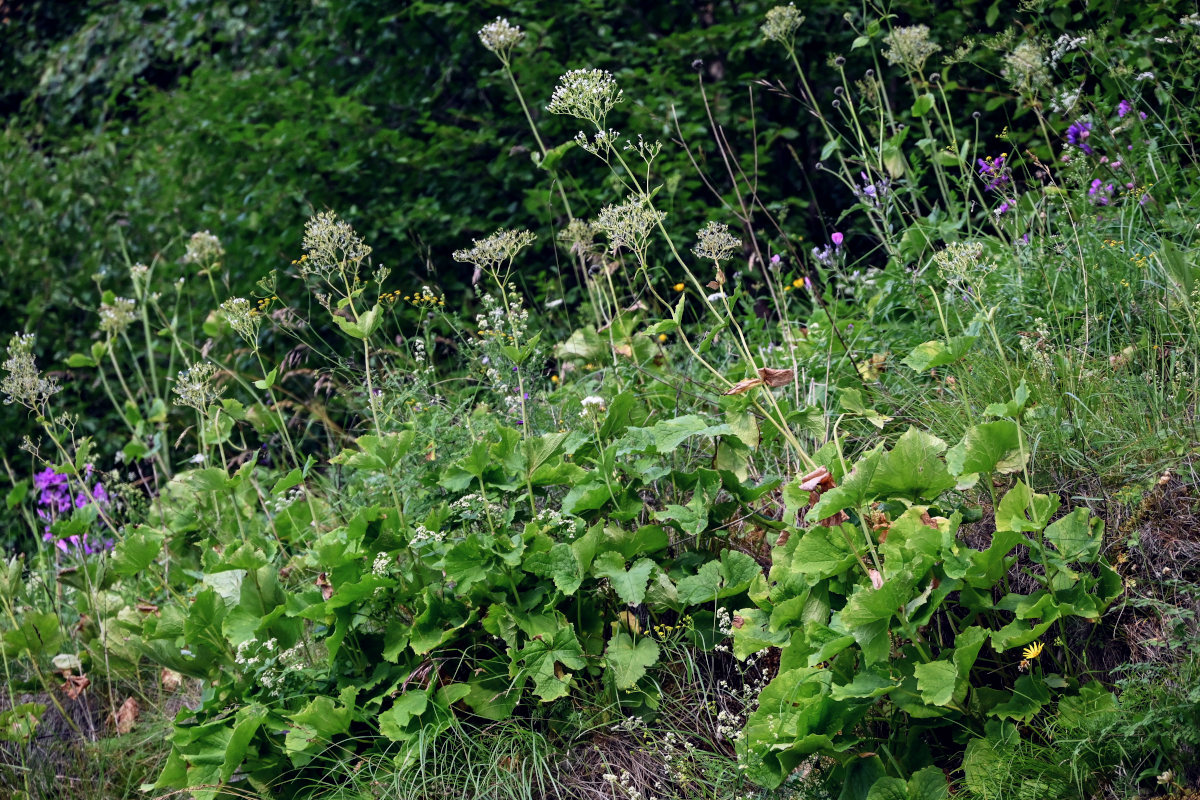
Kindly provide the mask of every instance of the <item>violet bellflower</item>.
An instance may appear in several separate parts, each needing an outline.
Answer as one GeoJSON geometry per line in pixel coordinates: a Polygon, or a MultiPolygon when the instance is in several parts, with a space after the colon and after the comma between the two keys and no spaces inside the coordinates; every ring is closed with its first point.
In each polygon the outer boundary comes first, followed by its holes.
{"type": "MultiPolygon", "coordinates": [[[[86,492],[71,495],[68,476],[56,472],[51,466],[33,476],[34,489],[39,490],[37,515],[46,523],[43,534],[43,541],[53,542],[56,548],[65,553],[74,551],[90,554],[112,548],[112,539],[93,539],[86,533],[72,535],[56,541],[49,526],[60,516],[68,513],[76,508],[82,508],[91,502],[86,492]]],[[[92,489],[91,496],[98,504],[106,506],[110,503],[110,497],[102,484],[97,482],[92,489]]]]}
{"type": "Polygon", "coordinates": [[[1090,122],[1080,120],[1071,124],[1066,133],[1066,137],[1069,144],[1079,147],[1086,155],[1094,155],[1094,149],[1087,143],[1092,127],[1090,122]]]}

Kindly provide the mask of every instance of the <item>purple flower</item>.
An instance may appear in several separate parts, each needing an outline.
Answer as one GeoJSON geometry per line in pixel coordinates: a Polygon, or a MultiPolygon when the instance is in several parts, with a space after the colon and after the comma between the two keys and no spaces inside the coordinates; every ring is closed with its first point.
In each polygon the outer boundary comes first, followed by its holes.
{"type": "Polygon", "coordinates": [[[831,239],[833,243],[836,248],[840,248],[844,240],[843,234],[839,232],[832,233],[831,239]]]}
{"type": "MultiPolygon", "coordinates": [[[[75,508],[82,508],[92,502],[86,491],[73,496],[70,491],[69,480],[67,474],[59,474],[52,468],[48,468],[34,475],[33,484],[41,493],[38,499],[37,516],[45,522],[43,540],[53,542],[55,547],[65,553],[75,550],[88,554],[111,548],[114,543],[110,540],[92,541],[87,534],[69,536],[57,541],[49,528],[60,515],[66,514],[75,508]]],[[[92,489],[91,498],[101,505],[108,505],[111,499],[103,485],[97,482],[92,489]]],[[[87,469],[88,475],[93,470],[87,469]]]]}
{"type": "Polygon", "coordinates": [[[977,159],[980,177],[989,180],[984,190],[996,192],[1000,190],[1009,180],[1009,172],[1005,165],[1007,153],[993,158],[983,158],[977,159]]]}
{"type": "Polygon", "coordinates": [[[1122,118],[1132,111],[1133,105],[1126,99],[1122,99],[1117,106],[1116,112],[1118,117],[1122,118]]]}
{"type": "Polygon", "coordinates": [[[1110,202],[1115,188],[1113,184],[1105,184],[1099,179],[1094,179],[1091,183],[1088,193],[1089,198],[1095,205],[1107,206],[1110,202]]]}
{"type": "Polygon", "coordinates": [[[771,265],[777,267],[781,262],[781,257],[779,254],[775,254],[771,257],[770,261],[771,265]]]}
{"type": "Polygon", "coordinates": [[[995,208],[995,214],[998,216],[1002,215],[1008,211],[1011,207],[1010,203],[1006,200],[1004,200],[999,207],[995,208]]]}
{"type": "Polygon", "coordinates": [[[1072,145],[1079,147],[1085,154],[1092,155],[1094,152],[1093,148],[1087,143],[1092,127],[1091,122],[1081,121],[1076,121],[1069,126],[1066,135],[1067,141],[1072,145]]]}

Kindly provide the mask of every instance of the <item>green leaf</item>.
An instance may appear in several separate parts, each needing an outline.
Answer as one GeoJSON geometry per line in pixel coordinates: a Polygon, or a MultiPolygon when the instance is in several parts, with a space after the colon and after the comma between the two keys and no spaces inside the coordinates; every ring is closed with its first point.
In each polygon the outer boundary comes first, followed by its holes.
{"type": "Polygon", "coordinates": [[[980,473],[986,476],[994,472],[1006,474],[1021,470],[1028,461],[1029,453],[1021,446],[1018,425],[1009,419],[971,426],[960,443],[947,450],[946,461],[951,475],[961,476],[973,473],[980,473]]]}
{"type": "Polygon", "coordinates": [[[900,438],[893,449],[879,459],[878,466],[870,480],[868,493],[877,497],[900,498],[911,500],[933,500],[956,484],[939,455],[947,449],[944,441],[911,426],[900,438]]]}
{"type": "Polygon", "coordinates": [[[938,340],[928,341],[914,348],[901,362],[917,372],[922,372],[958,361],[967,353],[978,337],[966,335],[950,338],[946,343],[938,340]]]}
{"type": "Polygon", "coordinates": [[[843,685],[833,685],[830,696],[835,700],[842,700],[854,698],[875,698],[887,695],[899,687],[898,683],[891,679],[877,668],[868,668],[857,672],[851,682],[843,685]]]}
{"type": "Polygon", "coordinates": [[[14,484],[13,488],[6,494],[6,507],[10,510],[23,502],[28,493],[30,483],[29,479],[22,479],[14,484]]]}
{"type": "Polygon", "coordinates": [[[935,101],[934,96],[929,93],[925,93],[917,97],[912,107],[912,114],[918,117],[922,116],[929,112],[933,108],[935,101]]]}
{"type": "Polygon", "coordinates": [[[582,582],[583,576],[583,568],[577,552],[570,544],[560,542],[555,544],[547,551],[528,555],[524,562],[524,568],[538,576],[551,578],[559,591],[568,596],[574,594],[582,582]]]}
{"type": "Polygon", "coordinates": [[[701,568],[696,575],[684,578],[678,582],[677,588],[681,602],[687,605],[694,605],[708,603],[716,599],[736,595],[746,590],[755,577],[762,574],[762,569],[752,557],[739,551],[723,550],[719,561],[710,561],[701,568]]]}
{"type": "Polygon", "coordinates": [[[881,429],[892,418],[881,414],[865,405],[862,399],[860,389],[842,388],[838,392],[839,403],[844,411],[861,416],[877,428],[881,429]]]}
{"type": "Polygon", "coordinates": [[[1001,719],[1009,718],[1019,722],[1029,722],[1050,699],[1049,691],[1041,680],[1031,675],[1023,675],[1015,682],[1011,698],[1007,702],[993,707],[989,713],[1001,719]]]}
{"type": "Polygon", "coordinates": [[[687,415],[661,421],[650,427],[629,427],[619,441],[616,453],[619,456],[631,453],[657,454],[670,454],[684,441],[692,436],[701,435],[712,438],[717,436],[733,434],[733,430],[726,424],[713,425],[709,420],[697,415],[687,415]]]}
{"type": "Polygon", "coordinates": [[[1103,521],[1097,518],[1092,518],[1087,507],[1080,507],[1046,527],[1044,534],[1046,540],[1050,541],[1058,551],[1061,558],[1066,562],[1094,563],[1097,559],[1103,538],[1103,521]]]}
{"type": "Polygon", "coordinates": [[[539,633],[516,655],[516,661],[523,665],[518,674],[519,678],[532,677],[535,684],[533,693],[546,702],[568,695],[572,674],[567,669],[577,670],[586,667],[582,649],[571,625],[564,625],[556,630],[551,638],[539,633]]]}
{"type": "Polygon", "coordinates": [[[847,524],[840,527],[832,527],[817,526],[809,529],[795,546],[789,561],[789,569],[791,573],[805,576],[809,585],[814,585],[817,581],[841,574],[854,565],[857,560],[847,538],[861,536],[861,532],[852,525],[847,524]]]}
{"type": "Polygon", "coordinates": [[[277,367],[268,372],[264,379],[258,379],[254,381],[254,387],[265,390],[272,388],[276,381],[278,374],[278,367],[277,367]]]}
{"type": "Polygon", "coordinates": [[[416,432],[409,429],[380,435],[368,435],[357,438],[355,442],[361,450],[355,451],[347,449],[330,459],[330,463],[337,464],[350,468],[376,472],[391,472],[409,452],[416,437],[416,432]]]}
{"type": "Polygon", "coordinates": [[[394,701],[392,707],[378,716],[378,721],[380,733],[392,742],[406,741],[414,735],[410,723],[423,714],[428,706],[428,694],[424,691],[407,691],[394,701]]]}
{"type": "Polygon", "coordinates": [[[1059,496],[1053,494],[1049,495],[1036,494],[1022,481],[1018,481],[999,503],[995,515],[996,530],[1029,532],[1042,530],[1050,520],[1060,504],[1059,496]]]}
{"type": "Polygon", "coordinates": [[[139,526],[124,535],[114,548],[112,559],[113,570],[118,574],[128,576],[136,575],[147,569],[154,561],[161,550],[166,535],[164,531],[144,526],[139,526]]]}
{"type": "Polygon", "coordinates": [[[990,404],[985,408],[984,415],[991,416],[1016,418],[1024,407],[1029,397],[1029,389],[1023,378],[1014,393],[1014,399],[1006,403],[996,403],[990,404]]]}
{"type": "Polygon", "coordinates": [[[865,800],[908,800],[906,781],[896,777],[885,776],[877,779],[865,796],[865,800]]]}
{"type": "Polygon", "coordinates": [[[257,703],[252,703],[238,709],[235,717],[236,721],[224,752],[224,759],[219,771],[220,779],[226,782],[241,767],[250,749],[250,743],[268,715],[268,708],[257,703]]]}
{"type": "Polygon", "coordinates": [[[69,368],[95,367],[99,364],[94,358],[80,353],[73,353],[66,360],[66,366],[69,368]]]}
{"type": "Polygon", "coordinates": [[[927,663],[919,663],[914,666],[914,673],[917,679],[917,688],[923,701],[928,704],[938,706],[947,706],[952,700],[958,675],[958,671],[955,665],[946,661],[935,661],[927,663]]]}
{"type": "Polygon", "coordinates": [[[619,632],[610,640],[606,653],[606,662],[613,675],[615,685],[619,689],[630,689],[645,675],[648,668],[657,662],[659,655],[658,645],[649,637],[641,637],[636,643],[628,633],[619,632]]]}
{"type": "Polygon", "coordinates": [[[946,800],[950,797],[948,783],[945,774],[940,767],[930,766],[915,772],[907,783],[907,800],[946,800]]]}
{"type": "Polygon", "coordinates": [[[868,490],[884,454],[883,444],[878,446],[857,460],[851,471],[840,485],[822,494],[819,500],[807,513],[806,519],[813,522],[828,518],[845,509],[859,507],[869,499],[874,499],[868,490]]]}
{"type": "Polygon", "coordinates": [[[641,558],[626,571],[625,566],[626,561],[623,555],[615,551],[607,551],[596,557],[592,565],[592,572],[596,577],[608,579],[612,587],[622,602],[633,605],[641,604],[645,597],[647,584],[651,573],[655,567],[655,562],[648,558],[641,558]]]}
{"type": "Polygon", "coordinates": [[[193,470],[179,474],[175,479],[189,486],[195,491],[207,493],[222,492],[228,488],[228,476],[224,469],[216,467],[193,470]]]}

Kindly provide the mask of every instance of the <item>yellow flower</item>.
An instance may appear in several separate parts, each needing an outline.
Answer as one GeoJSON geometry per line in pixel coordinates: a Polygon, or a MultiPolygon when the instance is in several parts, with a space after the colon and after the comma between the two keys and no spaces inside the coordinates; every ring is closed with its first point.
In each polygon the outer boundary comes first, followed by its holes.
{"type": "Polygon", "coordinates": [[[685,284],[681,282],[677,283],[672,287],[675,292],[683,292],[685,288],[685,284]]]}
{"type": "Polygon", "coordinates": [[[1041,653],[1044,648],[1044,644],[1041,642],[1036,642],[1023,649],[1023,655],[1026,660],[1032,660],[1037,658],[1041,653]]]}
{"type": "Polygon", "coordinates": [[[657,340],[661,343],[666,342],[668,338],[667,334],[662,334],[660,333],[657,338],[657,340]]]}
{"type": "Polygon", "coordinates": [[[553,383],[558,383],[559,379],[557,375],[554,375],[550,377],[550,381],[553,383]]]}

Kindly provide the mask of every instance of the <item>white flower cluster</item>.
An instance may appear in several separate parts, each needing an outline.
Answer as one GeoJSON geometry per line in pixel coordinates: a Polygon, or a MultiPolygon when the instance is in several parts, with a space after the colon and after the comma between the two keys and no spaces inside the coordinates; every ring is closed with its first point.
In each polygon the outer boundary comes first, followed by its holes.
{"type": "Polygon", "coordinates": [[[591,122],[599,129],[603,129],[607,115],[615,105],[623,101],[623,94],[610,71],[598,69],[579,69],[569,71],[561,76],[546,110],[552,113],[568,115],[591,122]]]}
{"type": "Polygon", "coordinates": [[[766,13],[765,21],[761,28],[763,36],[766,40],[779,42],[789,47],[796,32],[806,19],[796,8],[793,2],[785,6],[775,6],[766,13]]]}
{"type": "Polygon", "coordinates": [[[692,252],[699,258],[720,261],[730,258],[742,245],[741,240],[729,233],[727,225],[713,221],[709,221],[704,228],[697,232],[697,245],[692,252]]]}
{"type": "Polygon", "coordinates": [[[256,680],[259,685],[268,690],[270,695],[277,697],[281,695],[284,681],[302,664],[303,644],[298,642],[294,647],[279,652],[276,638],[260,642],[253,637],[239,644],[236,650],[235,663],[241,667],[243,676],[256,680]]]}
{"type": "Polygon", "coordinates": [[[300,500],[304,497],[304,487],[301,485],[294,487],[279,497],[267,501],[267,511],[272,516],[280,514],[296,502],[300,500]]]}
{"type": "Polygon", "coordinates": [[[1015,90],[1021,93],[1033,93],[1050,81],[1050,75],[1041,48],[1033,40],[1025,40],[1018,45],[1004,59],[1006,65],[1001,74],[1007,79],[1015,90]]]}
{"type": "Polygon", "coordinates": [[[494,21],[485,25],[478,31],[478,35],[485,48],[496,54],[506,66],[509,62],[509,55],[512,49],[524,39],[525,33],[517,26],[511,25],[507,19],[498,16],[494,21]]]}
{"type": "Polygon", "coordinates": [[[116,335],[123,333],[134,320],[136,315],[136,302],[130,298],[115,297],[111,303],[102,303],[99,310],[100,324],[101,331],[107,334],[116,335]]]}
{"type": "Polygon", "coordinates": [[[970,282],[991,272],[996,266],[982,260],[984,247],[981,242],[955,242],[933,255],[940,275],[947,283],[970,282]]]}
{"type": "Polygon", "coordinates": [[[451,256],[457,261],[471,263],[484,272],[494,272],[502,265],[511,261],[522,250],[536,240],[536,234],[526,230],[511,231],[502,229],[481,240],[473,240],[473,247],[454,251],[451,256]]]}
{"type": "Polygon", "coordinates": [[[220,308],[229,324],[242,339],[253,346],[257,341],[258,332],[262,322],[262,316],[246,298],[236,297],[227,300],[221,304],[220,308]]]}
{"type": "Polygon", "coordinates": [[[1087,36],[1073,37],[1069,34],[1064,33],[1057,38],[1051,47],[1049,57],[1049,67],[1054,67],[1066,54],[1075,50],[1087,43],[1087,36]]]}
{"type": "Polygon", "coordinates": [[[201,412],[210,404],[218,399],[223,390],[212,383],[217,371],[216,366],[208,362],[201,362],[179,372],[172,390],[177,396],[175,404],[189,406],[201,412]]]}
{"type": "Polygon", "coordinates": [[[592,418],[597,419],[606,409],[606,405],[605,400],[601,397],[592,395],[586,397],[581,400],[581,409],[580,417],[586,419],[592,418]]]}
{"type": "Polygon", "coordinates": [[[190,238],[183,259],[184,264],[197,264],[203,267],[210,267],[216,264],[225,253],[222,243],[218,237],[206,230],[192,234],[190,238]]]}
{"type": "Polygon", "coordinates": [[[410,542],[410,546],[417,546],[429,542],[441,543],[445,538],[445,534],[440,531],[435,532],[430,530],[422,524],[417,524],[414,529],[410,542]]]}
{"type": "Polygon", "coordinates": [[[601,129],[595,133],[593,139],[589,140],[586,134],[582,131],[578,131],[573,141],[582,149],[601,158],[607,159],[607,155],[615,146],[616,141],[619,136],[619,132],[612,129],[601,129]]]}
{"type": "Polygon", "coordinates": [[[393,562],[392,557],[383,552],[378,552],[375,557],[372,564],[372,574],[378,576],[384,576],[388,573],[393,562]]]}
{"type": "Polygon", "coordinates": [[[653,208],[647,199],[640,197],[630,197],[625,203],[618,205],[609,205],[602,209],[594,223],[595,228],[605,234],[608,239],[610,252],[615,253],[623,247],[632,251],[644,260],[649,238],[654,228],[665,218],[666,214],[653,208]]]}
{"type": "Polygon", "coordinates": [[[0,383],[0,390],[6,395],[5,404],[19,403],[30,409],[40,409],[51,396],[61,390],[54,378],[44,378],[38,369],[32,351],[36,339],[35,334],[14,334],[9,343],[7,350],[8,357],[2,366],[6,374],[0,383]]]}
{"type": "Polygon", "coordinates": [[[309,219],[306,224],[302,245],[307,257],[297,264],[302,275],[317,274],[328,280],[334,275],[356,274],[359,264],[371,254],[372,250],[348,223],[331,211],[323,211],[309,219]]]}
{"type": "Polygon", "coordinates": [[[883,53],[889,64],[899,64],[911,70],[919,72],[924,68],[925,61],[942,47],[930,39],[930,29],[926,24],[895,28],[882,39],[888,49],[883,53]]]}

